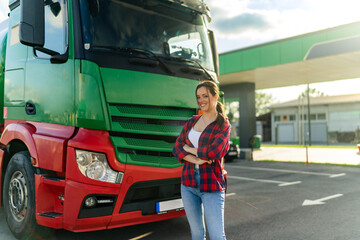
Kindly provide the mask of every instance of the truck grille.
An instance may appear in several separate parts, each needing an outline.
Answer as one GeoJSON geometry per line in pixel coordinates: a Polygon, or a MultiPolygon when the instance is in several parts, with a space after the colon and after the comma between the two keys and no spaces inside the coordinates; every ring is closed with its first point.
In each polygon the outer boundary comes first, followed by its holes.
{"type": "Polygon", "coordinates": [[[136,105],[109,104],[111,119],[111,127],[110,136],[116,151],[117,156],[119,161],[123,163],[159,167],[172,168],[180,166],[176,158],[172,156],[172,151],[176,138],[180,133],[186,121],[196,113],[195,109],[167,107],[136,105]]]}

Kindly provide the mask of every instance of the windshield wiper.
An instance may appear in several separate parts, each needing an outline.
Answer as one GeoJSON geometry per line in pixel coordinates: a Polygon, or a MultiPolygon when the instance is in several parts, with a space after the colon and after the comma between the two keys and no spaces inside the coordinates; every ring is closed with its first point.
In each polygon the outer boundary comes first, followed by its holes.
{"type": "Polygon", "coordinates": [[[195,60],[182,58],[174,57],[166,56],[168,57],[160,57],[168,60],[173,60],[181,62],[185,62],[194,63],[198,65],[206,74],[209,78],[211,80],[215,82],[214,78],[212,76],[199,62],[195,60]]]}
{"type": "Polygon", "coordinates": [[[160,63],[160,64],[167,73],[172,75],[174,74],[169,68],[156,54],[151,51],[146,49],[134,48],[125,48],[110,46],[104,46],[94,45],[90,47],[93,48],[95,48],[113,50],[118,52],[122,52],[130,54],[134,54],[132,53],[144,55],[148,57],[152,57],[160,63]]]}

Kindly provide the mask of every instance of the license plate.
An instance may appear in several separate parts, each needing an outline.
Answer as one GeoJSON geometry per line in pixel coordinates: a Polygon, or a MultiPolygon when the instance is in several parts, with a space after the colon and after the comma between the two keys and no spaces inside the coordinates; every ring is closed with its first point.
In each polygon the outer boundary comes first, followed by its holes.
{"type": "Polygon", "coordinates": [[[228,154],[229,156],[233,156],[237,155],[237,152],[229,152],[228,154]]]}
{"type": "Polygon", "coordinates": [[[174,199],[176,200],[172,200],[159,202],[156,203],[156,211],[157,213],[161,213],[166,212],[172,210],[176,210],[183,209],[184,206],[183,205],[182,199],[174,199]]]}

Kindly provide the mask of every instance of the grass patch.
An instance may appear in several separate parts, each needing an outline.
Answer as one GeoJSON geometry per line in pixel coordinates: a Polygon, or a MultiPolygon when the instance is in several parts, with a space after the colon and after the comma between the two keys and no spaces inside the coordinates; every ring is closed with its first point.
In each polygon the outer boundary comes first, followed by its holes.
{"type": "MultiPolygon", "coordinates": [[[[346,164],[330,163],[323,163],[313,162],[309,162],[309,165],[327,165],[340,166],[351,167],[355,167],[360,168],[360,165],[346,164]]],[[[305,164],[304,165],[307,163],[303,161],[285,161],[269,160],[260,160],[256,161],[255,159],[255,162],[262,162],[260,161],[268,162],[272,162],[287,163],[305,164]]]]}
{"type": "MultiPolygon", "coordinates": [[[[309,148],[328,148],[345,149],[357,149],[357,145],[351,146],[346,145],[348,146],[329,145],[312,145],[314,146],[309,146],[309,148]]],[[[305,148],[305,146],[301,145],[272,145],[264,144],[266,145],[262,145],[260,146],[265,148],[268,147],[290,148],[305,148]]]]}

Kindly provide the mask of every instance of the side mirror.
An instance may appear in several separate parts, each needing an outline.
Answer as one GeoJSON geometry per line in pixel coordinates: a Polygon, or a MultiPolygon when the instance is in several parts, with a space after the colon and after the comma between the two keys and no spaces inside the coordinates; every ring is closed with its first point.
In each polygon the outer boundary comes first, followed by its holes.
{"type": "Polygon", "coordinates": [[[32,46],[37,46],[42,47],[44,44],[45,38],[44,7],[44,0],[20,0],[20,6],[21,10],[19,30],[20,30],[19,34],[20,42],[25,45],[32,46]]]}
{"type": "Polygon", "coordinates": [[[61,6],[59,2],[55,2],[57,3],[51,3],[50,5],[50,9],[54,16],[58,16],[58,15],[61,10],[61,6]]]}
{"type": "Polygon", "coordinates": [[[218,77],[219,75],[219,59],[217,50],[217,46],[215,36],[213,31],[209,30],[208,29],[208,34],[211,47],[213,60],[214,64],[215,71],[217,75],[218,77]]]}

